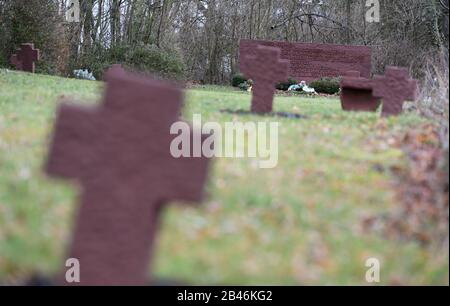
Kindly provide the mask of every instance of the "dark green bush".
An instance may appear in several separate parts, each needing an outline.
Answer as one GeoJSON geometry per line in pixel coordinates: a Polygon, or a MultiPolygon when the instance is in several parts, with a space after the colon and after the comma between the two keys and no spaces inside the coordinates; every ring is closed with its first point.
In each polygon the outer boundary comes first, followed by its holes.
{"type": "Polygon", "coordinates": [[[113,64],[122,64],[127,68],[138,72],[155,74],[161,77],[169,79],[180,80],[185,77],[185,66],[181,58],[177,52],[172,50],[166,50],[153,45],[140,45],[134,46],[123,44],[119,44],[107,49],[100,47],[93,47],[91,52],[83,56],[79,61],[72,64],[72,70],[77,69],[87,69],[92,72],[97,79],[101,79],[105,71],[113,64]]]}
{"type": "Polygon", "coordinates": [[[159,48],[155,45],[141,45],[131,49],[126,52],[126,63],[130,66],[139,71],[155,73],[161,76],[172,79],[182,79],[185,75],[185,67],[181,58],[177,52],[170,50],[164,50],[159,48]]]}
{"type": "Polygon", "coordinates": [[[9,64],[10,65],[9,61],[8,61],[6,56],[4,56],[4,54],[2,50],[0,50],[0,68],[9,68],[9,64]]]}
{"type": "Polygon", "coordinates": [[[339,93],[340,89],[340,78],[321,78],[321,79],[311,82],[309,86],[315,89],[317,93],[329,94],[331,95],[339,93]]]}
{"type": "Polygon", "coordinates": [[[276,85],[276,87],[278,90],[287,91],[289,88],[291,86],[299,83],[298,81],[292,78],[289,78],[288,80],[284,82],[280,82],[280,83],[276,85]]]}
{"type": "Polygon", "coordinates": [[[247,77],[246,79],[243,74],[239,73],[235,75],[234,75],[232,79],[232,86],[235,87],[239,87],[239,86],[247,81],[247,77]]]}

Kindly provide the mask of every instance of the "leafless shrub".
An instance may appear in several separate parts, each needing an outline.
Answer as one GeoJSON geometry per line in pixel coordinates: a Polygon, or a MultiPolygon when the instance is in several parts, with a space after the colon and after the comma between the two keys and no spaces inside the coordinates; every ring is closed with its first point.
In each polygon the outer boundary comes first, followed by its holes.
{"type": "Polygon", "coordinates": [[[449,68],[448,50],[443,50],[440,55],[431,60],[427,60],[426,67],[424,71],[424,77],[422,81],[419,98],[416,103],[415,106],[421,115],[439,122],[441,129],[441,138],[443,147],[448,156],[449,142],[449,68]]]}
{"type": "Polygon", "coordinates": [[[442,185],[438,186],[448,196],[443,199],[442,207],[446,207],[446,212],[448,217],[449,167],[449,70],[448,51],[443,51],[435,61],[428,61],[423,81],[419,98],[416,104],[416,106],[420,114],[432,119],[440,124],[440,135],[443,154],[439,163],[439,170],[441,173],[441,179],[442,185]]]}
{"type": "Polygon", "coordinates": [[[437,60],[431,61],[429,59],[424,72],[424,77],[419,98],[416,106],[422,115],[434,119],[438,119],[448,127],[449,111],[449,80],[448,55],[441,54],[437,60]]]}

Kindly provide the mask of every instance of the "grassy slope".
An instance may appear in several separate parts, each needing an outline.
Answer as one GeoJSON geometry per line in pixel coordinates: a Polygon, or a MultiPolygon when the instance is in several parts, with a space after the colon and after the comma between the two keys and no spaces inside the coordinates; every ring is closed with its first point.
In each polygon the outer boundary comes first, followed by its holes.
{"type": "MultiPolygon", "coordinates": [[[[251,160],[216,159],[209,187],[210,199],[200,207],[192,208],[171,205],[165,214],[155,260],[155,271],[159,276],[180,279],[195,284],[365,284],[365,259],[377,256],[382,262],[381,276],[383,283],[422,284],[448,284],[448,257],[420,247],[414,243],[388,240],[377,234],[363,233],[360,226],[362,218],[385,213],[396,205],[390,185],[393,179],[389,167],[406,162],[403,153],[390,145],[391,135],[398,135],[424,121],[413,114],[387,120],[381,119],[377,114],[355,114],[342,112],[338,100],[278,97],[275,110],[300,112],[310,117],[305,120],[280,119],[280,162],[278,168],[260,171],[251,160]]],[[[58,97],[63,96],[86,102],[98,99],[101,93],[101,83],[73,80],[44,76],[36,76],[0,71],[0,280],[14,280],[34,272],[50,273],[60,267],[75,208],[77,190],[68,184],[47,180],[41,172],[58,97]]],[[[188,92],[187,120],[191,120],[191,113],[201,113],[204,121],[259,120],[269,121],[274,119],[220,113],[221,109],[247,109],[251,95],[223,88],[207,87],[188,92]]]]}

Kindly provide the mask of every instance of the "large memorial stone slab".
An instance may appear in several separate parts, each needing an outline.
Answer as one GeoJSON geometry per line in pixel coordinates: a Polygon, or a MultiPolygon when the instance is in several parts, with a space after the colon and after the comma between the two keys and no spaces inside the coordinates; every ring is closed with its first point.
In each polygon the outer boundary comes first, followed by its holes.
{"type": "Polygon", "coordinates": [[[366,46],[354,46],[325,44],[294,43],[278,41],[252,40],[240,40],[240,53],[253,55],[258,45],[280,48],[281,52],[281,58],[290,61],[288,76],[294,78],[299,81],[304,81],[309,82],[324,77],[337,77],[342,76],[349,71],[359,71],[362,77],[367,78],[371,78],[372,55],[372,51],[370,47],[366,46]]]}

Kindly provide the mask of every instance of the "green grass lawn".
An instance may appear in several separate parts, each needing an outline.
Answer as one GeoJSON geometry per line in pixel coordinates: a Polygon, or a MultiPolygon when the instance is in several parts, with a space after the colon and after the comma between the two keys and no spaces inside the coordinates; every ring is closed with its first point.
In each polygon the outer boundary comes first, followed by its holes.
{"type": "MultiPolygon", "coordinates": [[[[191,122],[193,113],[201,113],[203,121],[280,121],[279,165],[274,169],[260,170],[250,159],[215,159],[208,188],[209,198],[200,206],[169,205],[164,215],[153,271],[158,277],[181,280],[193,284],[301,284],[358,284],[365,285],[366,259],[376,256],[381,262],[381,284],[448,284],[448,252],[438,252],[432,247],[425,248],[412,241],[389,240],[378,233],[363,232],[361,224],[364,218],[385,214],[398,205],[394,198],[392,166],[403,165],[406,161],[404,154],[392,145],[392,139],[426,121],[413,113],[390,119],[381,119],[378,114],[360,114],[343,112],[337,99],[293,97],[276,97],[275,111],[294,112],[309,116],[300,120],[226,114],[221,109],[249,109],[251,94],[220,87],[204,87],[188,91],[185,118],[191,122]]],[[[48,179],[42,173],[56,109],[60,96],[69,97],[81,103],[95,103],[101,97],[102,83],[0,71],[0,281],[14,281],[36,273],[52,274],[63,266],[65,251],[77,204],[77,189],[73,185],[48,179]]]]}

